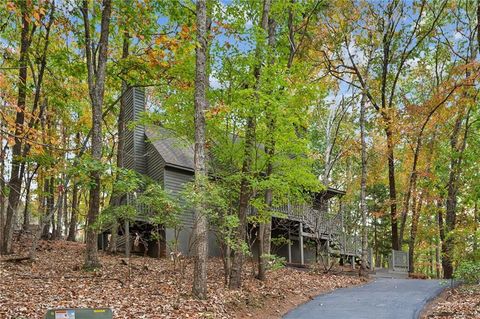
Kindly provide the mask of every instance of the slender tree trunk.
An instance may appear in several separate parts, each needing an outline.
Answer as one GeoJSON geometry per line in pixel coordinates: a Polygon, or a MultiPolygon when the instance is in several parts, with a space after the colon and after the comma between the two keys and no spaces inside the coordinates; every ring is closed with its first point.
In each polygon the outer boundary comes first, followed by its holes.
{"type": "MultiPolygon", "coordinates": [[[[89,5],[89,1],[84,0],[82,9],[85,31],[85,45],[87,61],[88,83],[92,112],[91,156],[94,161],[100,162],[102,157],[102,113],[106,73],[106,64],[108,56],[108,48],[109,28],[111,16],[111,0],[103,0],[102,5],[102,9],[100,31],[100,37],[97,50],[95,51],[90,32],[89,5]]],[[[101,172],[98,170],[93,170],[90,175],[91,180],[93,184],[90,188],[89,201],[89,208],[87,216],[86,241],[86,250],[84,267],[88,269],[100,267],[100,263],[98,258],[97,233],[93,227],[95,223],[100,210],[101,172]]]]}
{"type": "MultiPolygon", "coordinates": [[[[271,213],[273,198],[273,190],[270,188],[265,190],[265,206],[268,211],[265,217],[266,221],[259,224],[258,241],[259,252],[258,253],[258,273],[257,278],[262,281],[266,280],[266,271],[268,259],[265,257],[270,255],[271,251],[271,238],[272,220],[271,213]]],[[[275,114],[270,110],[268,104],[266,107],[266,119],[268,123],[267,127],[268,131],[268,139],[265,145],[265,151],[267,159],[265,174],[265,178],[268,180],[273,173],[273,161],[275,154],[275,133],[276,123],[275,114]]],[[[268,45],[270,49],[273,49],[275,45],[275,20],[268,18],[268,45]]],[[[293,55],[292,51],[296,48],[290,46],[291,55],[293,60],[293,55]]],[[[293,13],[290,9],[290,20],[293,20],[293,13]]],[[[293,29],[293,21],[289,25],[289,29],[293,29]]],[[[271,59],[270,64],[274,63],[274,59],[271,59]]],[[[288,66],[289,68],[291,65],[291,61],[288,66]]]]}
{"type": "MultiPolygon", "coordinates": [[[[194,156],[195,186],[201,197],[206,196],[204,186],[207,181],[207,161],[205,151],[205,113],[208,107],[208,103],[206,93],[208,86],[207,61],[207,15],[206,0],[198,0],[196,7],[197,44],[196,53],[195,95],[194,99],[195,109],[195,145],[194,156]]],[[[207,265],[208,243],[208,222],[203,199],[201,202],[196,204],[195,211],[194,238],[194,274],[192,291],[194,296],[199,299],[206,299],[207,295],[207,265]]]]}
{"type": "MultiPolygon", "coordinates": [[[[242,165],[242,177],[240,187],[238,214],[239,226],[237,227],[235,244],[230,272],[229,289],[237,289],[241,288],[242,282],[242,274],[244,259],[244,253],[243,248],[245,244],[246,236],[247,218],[249,203],[252,191],[248,177],[250,173],[253,160],[254,141],[256,126],[256,118],[252,115],[248,115],[246,123],[245,134],[244,157],[242,165]]],[[[256,80],[256,90],[258,90],[260,77],[262,56],[263,47],[262,49],[258,43],[256,50],[256,60],[257,64],[254,69],[254,76],[256,80]]],[[[264,0],[263,5],[263,9],[260,26],[266,34],[268,31],[268,20],[270,8],[270,0],[264,0]]]]}
{"type": "Polygon", "coordinates": [[[479,202],[475,201],[474,206],[474,237],[473,250],[474,254],[476,254],[478,250],[479,244],[479,227],[478,229],[480,222],[480,213],[478,209],[478,203],[479,202]]]}
{"type": "Polygon", "coordinates": [[[28,54],[31,42],[31,35],[30,19],[28,15],[30,10],[29,6],[29,2],[21,2],[21,19],[22,23],[21,34],[21,41],[19,63],[19,73],[18,90],[17,109],[14,134],[14,144],[12,150],[12,156],[10,178],[8,184],[8,196],[5,226],[4,225],[2,252],[6,254],[12,253],[12,245],[13,225],[20,198],[22,181],[23,177],[20,171],[22,148],[22,136],[24,127],[27,89],[28,61],[28,54]]]}
{"type": "Polygon", "coordinates": [[[397,210],[397,202],[396,187],[395,176],[394,145],[392,127],[390,116],[385,116],[387,124],[387,126],[385,130],[387,138],[387,145],[388,167],[389,192],[390,208],[391,234],[391,239],[392,249],[396,250],[400,250],[398,229],[397,210]]]}
{"type": "MultiPolygon", "coordinates": [[[[125,92],[129,89],[128,84],[125,80],[122,80],[122,97],[120,100],[120,108],[117,127],[118,133],[117,161],[117,168],[124,168],[125,137],[125,117],[126,101],[125,92]]],[[[117,249],[117,241],[118,235],[119,221],[115,219],[111,232],[111,237],[109,245],[109,251],[112,253],[116,253],[117,249]]],[[[122,54],[122,59],[126,59],[129,54],[129,35],[127,31],[124,31],[123,37],[122,54]]],[[[120,206],[124,199],[125,195],[116,195],[115,190],[112,198],[111,205],[120,206]]],[[[118,182],[119,175],[115,176],[118,182]]]]}
{"type": "MultiPolygon", "coordinates": [[[[49,208],[48,204],[49,192],[50,186],[49,188],[50,179],[48,178],[44,178],[44,191],[43,189],[44,194],[48,194],[47,195],[43,197],[43,204],[42,202],[43,214],[44,216],[48,216],[49,208]]],[[[42,231],[42,239],[48,239],[49,235],[50,227],[50,219],[47,219],[44,225],[39,225],[43,228],[42,231]]]]}
{"type": "Polygon", "coordinates": [[[70,241],[75,241],[76,233],[78,210],[78,204],[79,200],[78,191],[78,184],[74,183],[72,190],[71,209],[71,215],[69,225],[67,240],[70,241]]]}
{"type": "Polygon", "coordinates": [[[32,174],[27,180],[25,188],[25,200],[23,216],[23,231],[27,231],[30,224],[30,217],[29,206],[30,200],[31,182],[33,178],[34,174],[33,172],[32,174]]]}
{"type": "MultiPolygon", "coordinates": [[[[68,229],[67,241],[75,241],[76,235],[76,230],[78,219],[78,214],[79,198],[80,200],[79,193],[79,187],[78,183],[74,181],[72,188],[71,211],[69,224],[68,229]]],[[[79,132],[75,133],[75,143],[79,148],[81,144],[81,136],[79,132]]],[[[80,158],[80,153],[76,154],[76,158],[80,158]]]]}
{"type": "MultiPolygon", "coordinates": [[[[415,253],[415,244],[418,225],[420,214],[420,208],[417,207],[417,197],[416,182],[413,186],[412,210],[412,218],[410,235],[410,239],[408,243],[409,248],[408,252],[409,260],[409,273],[415,273],[415,259],[414,261],[415,253]]],[[[421,206],[422,198],[419,198],[419,206],[421,206]]]]}
{"type": "Polygon", "coordinates": [[[50,223],[52,230],[51,234],[49,239],[55,239],[56,231],[55,216],[54,212],[55,204],[55,178],[56,177],[52,176],[50,177],[47,203],[48,215],[50,215],[50,223]]]}
{"type": "MultiPolygon", "coordinates": [[[[416,207],[415,197],[417,192],[417,163],[420,151],[421,145],[422,134],[418,137],[417,144],[414,156],[414,162],[411,175],[411,183],[409,192],[413,193],[414,199],[412,203],[412,219],[410,235],[409,246],[409,272],[414,274],[415,270],[414,264],[415,246],[419,217],[421,212],[421,208],[423,201],[423,196],[428,190],[422,191],[419,201],[419,208],[416,207]]],[[[430,172],[431,164],[433,156],[434,148],[434,143],[436,139],[436,130],[433,135],[429,144],[427,157],[426,162],[426,168],[427,176],[430,172]]],[[[406,202],[407,207],[405,208],[408,212],[408,202],[406,202]]],[[[423,133],[424,126],[421,131],[423,133]]]]}
{"type": "MultiPolygon", "coordinates": [[[[65,188],[63,191],[63,213],[64,211],[63,218],[63,231],[62,236],[65,240],[67,238],[68,234],[69,221],[68,218],[68,188],[65,188]]],[[[67,177],[65,176],[62,178],[64,179],[67,177]]]]}
{"type": "Polygon", "coordinates": [[[63,205],[64,200],[63,198],[64,196],[63,191],[60,198],[60,202],[62,202],[58,204],[57,215],[56,224],[54,240],[55,239],[57,240],[62,239],[62,235],[63,217],[63,213],[64,203],[63,205]]]}
{"type": "MultiPolygon", "coordinates": [[[[0,177],[0,191],[0,255],[4,254],[3,253],[3,244],[5,220],[5,209],[6,195],[5,197],[6,185],[3,176],[5,176],[5,162],[6,150],[7,146],[3,147],[3,142],[4,140],[3,133],[0,133],[0,177]]],[[[3,130],[3,125],[1,127],[3,130]]]]}
{"type": "Polygon", "coordinates": [[[26,184],[26,191],[25,200],[24,211],[23,218],[24,216],[23,223],[23,229],[26,230],[30,224],[30,209],[29,211],[30,205],[30,200],[31,186],[33,179],[37,172],[40,166],[37,163],[37,165],[31,174],[28,178],[26,184]]]}
{"type": "Polygon", "coordinates": [[[457,200],[457,195],[459,187],[459,179],[461,172],[462,155],[465,148],[468,130],[468,126],[470,109],[468,109],[466,117],[466,121],[464,134],[462,140],[461,133],[461,129],[464,118],[464,114],[461,110],[457,116],[452,134],[450,138],[450,144],[451,154],[449,178],[447,185],[446,212],[444,231],[445,231],[442,247],[442,265],[445,279],[449,279],[453,277],[453,259],[455,239],[450,233],[456,228],[457,200]]]}
{"type": "Polygon", "coordinates": [[[366,98],[365,94],[363,94],[360,103],[360,124],[361,146],[361,172],[360,205],[362,220],[361,232],[362,238],[362,242],[361,265],[359,272],[359,276],[366,276],[367,274],[368,243],[367,224],[367,216],[368,214],[366,202],[366,193],[367,173],[366,134],[365,126],[366,98]]]}

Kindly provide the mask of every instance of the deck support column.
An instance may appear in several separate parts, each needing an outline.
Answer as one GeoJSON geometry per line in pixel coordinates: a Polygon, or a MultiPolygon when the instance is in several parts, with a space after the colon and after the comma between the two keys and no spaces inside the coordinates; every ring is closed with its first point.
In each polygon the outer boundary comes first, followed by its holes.
{"type": "Polygon", "coordinates": [[[300,222],[299,225],[299,241],[300,255],[300,259],[301,265],[304,265],[304,253],[303,236],[303,223],[300,222]]]}

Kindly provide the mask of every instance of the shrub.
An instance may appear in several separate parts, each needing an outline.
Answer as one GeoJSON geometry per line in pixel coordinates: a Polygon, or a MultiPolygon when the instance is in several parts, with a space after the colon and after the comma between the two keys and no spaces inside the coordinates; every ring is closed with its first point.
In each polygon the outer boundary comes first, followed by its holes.
{"type": "Polygon", "coordinates": [[[461,279],[465,281],[467,283],[473,284],[478,283],[480,284],[480,261],[464,261],[459,264],[459,265],[455,271],[455,278],[461,279]]]}
{"type": "Polygon", "coordinates": [[[283,257],[278,256],[273,254],[266,254],[262,255],[267,261],[267,269],[270,270],[276,270],[284,268],[286,264],[286,259],[283,257]]]}

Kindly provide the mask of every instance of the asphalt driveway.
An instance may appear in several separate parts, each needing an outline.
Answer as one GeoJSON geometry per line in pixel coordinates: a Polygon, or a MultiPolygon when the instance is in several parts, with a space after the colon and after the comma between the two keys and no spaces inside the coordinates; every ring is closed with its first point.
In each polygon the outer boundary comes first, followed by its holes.
{"type": "Polygon", "coordinates": [[[402,279],[378,278],[371,283],[358,287],[339,289],[331,293],[325,295],[321,295],[291,311],[284,316],[285,319],[359,319],[408,319],[412,318],[416,319],[427,302],[439,294],[446,286],[438,280],[424,280],[402,279]]]}

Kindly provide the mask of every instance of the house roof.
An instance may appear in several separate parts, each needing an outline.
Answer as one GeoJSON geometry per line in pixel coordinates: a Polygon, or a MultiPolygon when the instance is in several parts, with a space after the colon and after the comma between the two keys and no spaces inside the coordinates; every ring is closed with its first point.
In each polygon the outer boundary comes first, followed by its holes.
{"type": "MultiPolygon", "coordinates": [[[[154,125],[145,127],[145,134],[148,140],[155,148],[165,161],[165,165],[171,167],[185,170],[193,172],[194,170],[194,145],[186,139],[178,135],[173,131],[160,126],[152,126],[154,125]]],[[[325,201],[336,196],[340,197],[346,194],[345,191],[329,187],[327,189],[317,193],[316,198],[322,197],[325,201]]]]}
{"type": "Polygon", "coordinates": [[[156,149],[165,161],[166,166],[168,166],[182,169],[192,171],[194,170],[194,146],[187,140],[177,135],[171,130],[158,126],[147,126],[145,129],[145,134],[148,140],[156,149]]]}
{"type": "Polygon", "coordinates": [[[317,199],[321,198],[325,200],[327,200],[331,198],[336,196],[341,197],[346,194],[346,192],[342,190],[337,189],[330,187],[327,188],[327,189],[317,193],[317,199]]]}

